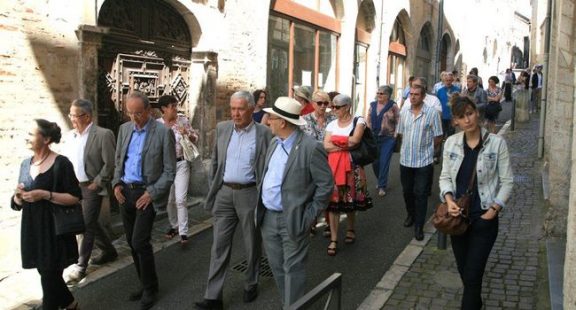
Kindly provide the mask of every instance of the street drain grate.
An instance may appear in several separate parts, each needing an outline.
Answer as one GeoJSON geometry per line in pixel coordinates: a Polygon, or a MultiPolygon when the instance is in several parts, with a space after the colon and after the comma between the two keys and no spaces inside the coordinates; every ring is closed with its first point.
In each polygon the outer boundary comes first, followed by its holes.
{"type": "MultiPolygon", "coordinates": [[[[259,273],[260,277],[273,278],[273,275],[267,259],[266,257],[261,257],[260,262],[260,269],[259,273]]],[[[239,263],[232,267],[232,270],[239,272],[245,272],[247,269],[247,260],[243,260],[243,261],[239,263]]]]}

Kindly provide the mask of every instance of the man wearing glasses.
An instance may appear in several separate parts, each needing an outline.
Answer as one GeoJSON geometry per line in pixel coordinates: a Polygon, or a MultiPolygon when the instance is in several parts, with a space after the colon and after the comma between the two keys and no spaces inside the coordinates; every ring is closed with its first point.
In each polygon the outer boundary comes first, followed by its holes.
{"type": "Polygon", "coordinates": [[[77,99],[72,102],[69,115],[73,128],[65,137],[64,142],[63,153],[72,162],[82,193],[82,206],[86,230],[83,235],[79,235],[79,258],[75,267],[68,276],[68,283],[77,283],[85,277],[88,264],[95,244],[99,247],[102,253],[99,257],[93,258],[90,263],[98,265],[114,261],[118,255],[108,236],[98,221],[104,196],[108,199],[110,183],[114,169],[115,138],[112,131],[93,124],[93,105],[89,100],[77,99]]]}
{"type": "Polygon", "coordinates": [[[126,113],[132,120],[120,126],[118,135],[114,176],[112,183],[114,194],[119,203],[127,241],[131,249],[135,267],[141,283],[141,288],[129,295],[129,301],[140,300],[141,309],[149,309],[155,304],[158,288],[158,283],[152,246],[150,242],[152,229],[156,212],[160,208],[166,206],[170,189],[174,181],[176,168],[175,137],[172,130],[155,121],[150,115],[150,102],[144,94],[135,92],[128,96],[126,103],[126,113]]]}

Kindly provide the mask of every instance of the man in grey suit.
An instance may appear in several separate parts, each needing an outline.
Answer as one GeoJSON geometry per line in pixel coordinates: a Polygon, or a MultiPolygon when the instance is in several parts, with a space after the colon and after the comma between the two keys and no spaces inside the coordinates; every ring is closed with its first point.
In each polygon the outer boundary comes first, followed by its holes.
{"type": "Polygon", "coordinates": [[[135,267],[141,283],[142,288],[129,295],[129,300],[133,301],[140,300],[141,309],[150,309],[155,302],[158,290],[158,281],[155,266],[153,250],[150,240],[155,216],[158,209],[166,206],[171,186],[174,180],[176,168],[175,139],[173,132],[150,117],[150,102],[144,94],[135,92],[128,96],[126,103],[126,113],[132,120],[120,126],[115,157],[115,168],[113,182],[114,194],[121,206],[121,213],[127,241],[131,249],[135,267]]]}
{"type": "Polygon", "coordinates": [[[284,307],[288,307],[305,294],[305,266],[310,241],[309,230],[311,225],[322,210],[327,207],[329,198],[334,188],[333,176],[327,161],[327,154],[322,145],[301,131],[299,126],[307,123],[300,117],[301,105],[292,98],[279,97],[273,107],[264,109],[270,115],[269,122],[272,132],[276,137],[267,152],[263,180],[259,190],[260,195],[257,212],[257,223],[261,227],[264,247],[280,293],[284,307]]]}
{"type": "Polygon", "coordinates": [[[68,282],[78,282],[86,276],[86,270],[95,243],[101,249],[102,253],[99,257],[92,258],[91,264],[102,264],[113,261],[117,258],[118,254],[98,220],[104,196],[108,199],[110,184],[114,169],[115,138],[112,131],[93,124],[93,105],[89,100],[79,99],[73,101],[70,107],[69,117],[74,129],[66,135],[63,145],[63,152],[72,163],[82,191],[82,206],[86,230],[84,234],[79,236],[79,258],[75,268],[68,276],[68,282]]]}
{"type": "Polygon", "coordinates": [[[211,166],[211,184],[206,200],[205,208],[211,211],[214,217],[213,236],[213,243],[211,253],[211,260],[207,285],[203,301],[195,303],[198,309],[222,309],[223,286],[230,258],[233,237],[237,224],[241,227],[247,255],[246,281],[244,287],[244,302],[252,302],[257,296],[257,290],[261,243],[260,234],[255,224],[254,217],[257,201],[257,184],[261,182],[265,156],[272,134],[267,127],[253,121],[252,114],[256,103],[251,93],[244,91],[239,91],[232,95],[230,101],[231,116],[232,120],[218,123],[216,131],[216,141],[212,155],[211,166]]]}

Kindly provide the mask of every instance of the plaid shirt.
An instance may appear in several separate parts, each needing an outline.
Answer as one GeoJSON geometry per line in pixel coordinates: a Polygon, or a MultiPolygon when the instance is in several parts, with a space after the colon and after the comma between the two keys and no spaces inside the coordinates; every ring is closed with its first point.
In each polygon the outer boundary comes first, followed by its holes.
{"type": "Polygon", "coordinates": [[[440,114],[435,110],[425,105],[423,105],[420,113],[415,117],[412,112],[412,107],[401,111],[399,124],[397,128],[397,133],[402,135],[402,143],[400,153],[400,165],[412,168],[420,168],[432,164],[434,153],[434,138],[443,135],[440,114]]]}

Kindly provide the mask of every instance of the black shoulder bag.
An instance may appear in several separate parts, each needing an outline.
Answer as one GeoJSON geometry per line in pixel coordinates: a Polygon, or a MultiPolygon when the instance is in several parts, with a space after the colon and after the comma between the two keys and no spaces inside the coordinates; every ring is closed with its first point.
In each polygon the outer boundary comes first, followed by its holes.
{"type": "MultiPolygon", "coordinates": [[[[349,150],[352,158],[353,163],[357,165],[364,166],[370,164],[378,158],[378,150],[377,145],[372,132],[370,128],[366,126],[361,140],[359,144],[354,148],[349,150]]],[[[359,117],[355,117],[353,121],[353,128],[349,136],[353,136],[356,126],[359,117]]]]}
{"type": "MultiPolygon", "coordinates": [[[[77,234],[82,234],[85,230],[85,226],[82,208],[80,201],[70,206],[66,206],[50,202],[52,205],[52,212],[55,230],[56,235],[77,234]]],[[[56,186],[58,179],[58,175],[60,171],[59,159],[55,159],[54,168],[53,192],[56,192],[56,186]]]]}

